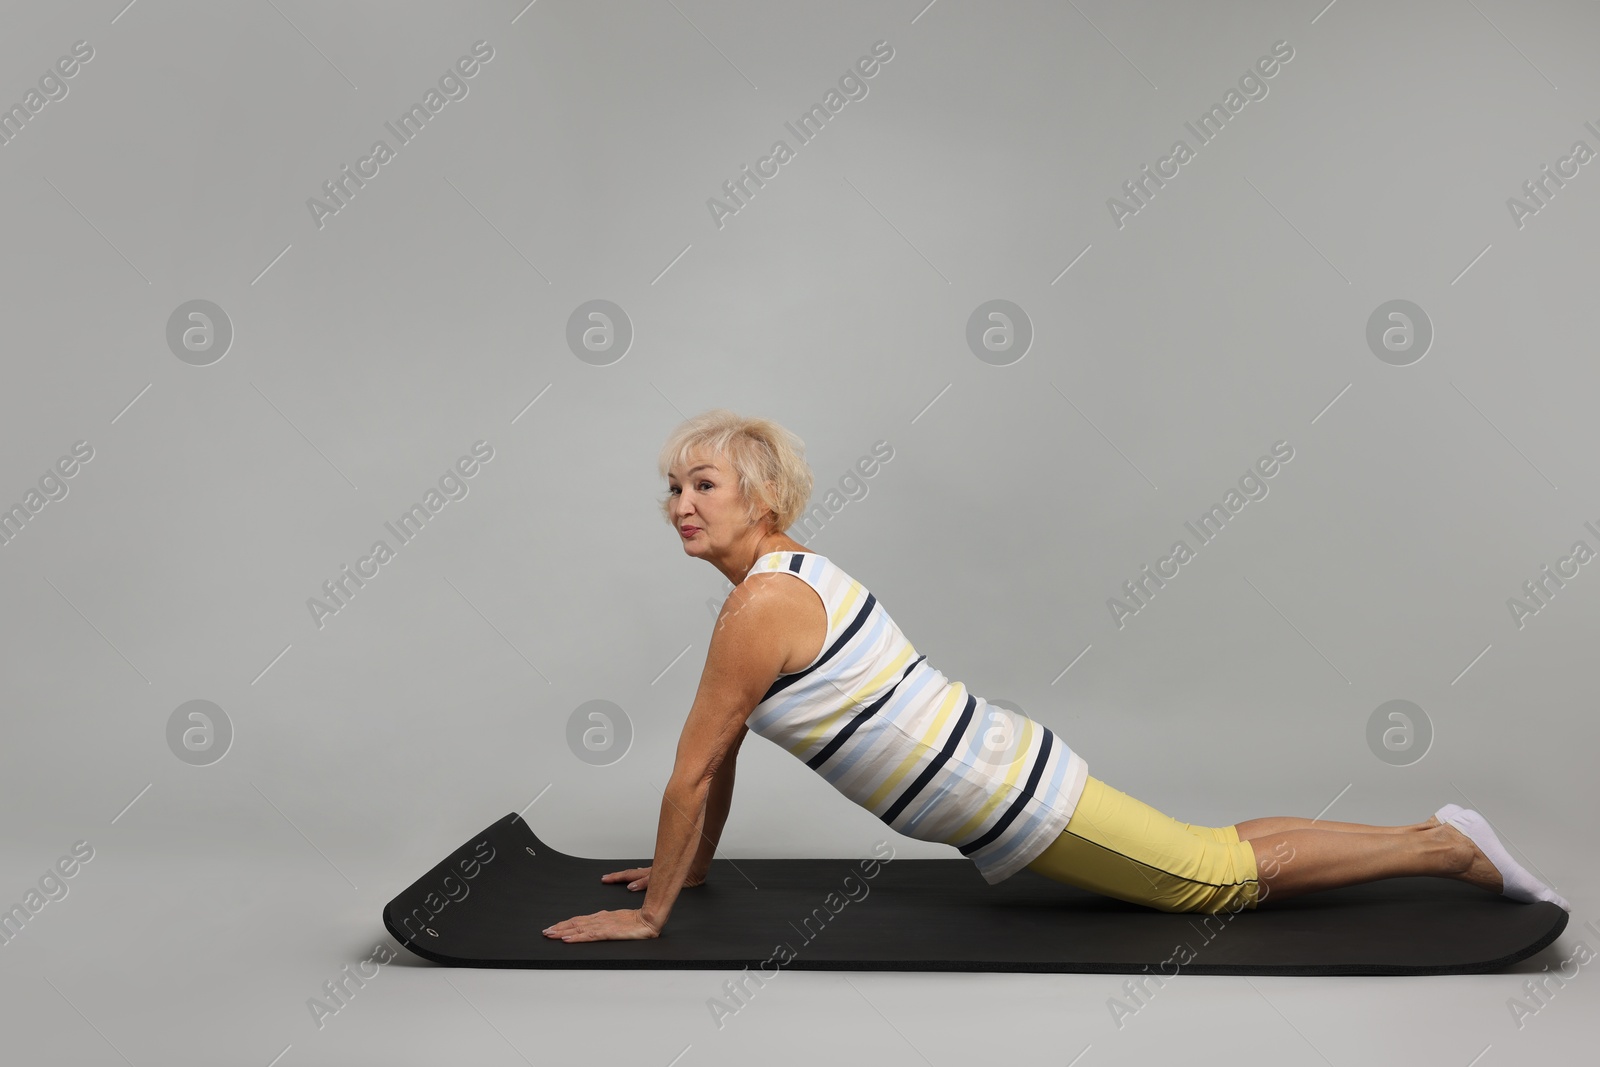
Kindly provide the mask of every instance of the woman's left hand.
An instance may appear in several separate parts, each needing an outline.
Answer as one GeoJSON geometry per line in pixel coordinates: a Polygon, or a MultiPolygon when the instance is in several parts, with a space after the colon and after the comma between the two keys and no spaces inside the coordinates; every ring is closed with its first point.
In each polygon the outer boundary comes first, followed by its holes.
{"type": "Polygon", "coordinates": [[[555,924],[541,931],[548,937],[574,943],[587,941],[652,939],[660,936],[660,931],[644,920],[641,909],[624,909],[620,910],[604,910],[587,915],[577,916],[555,924]]]}

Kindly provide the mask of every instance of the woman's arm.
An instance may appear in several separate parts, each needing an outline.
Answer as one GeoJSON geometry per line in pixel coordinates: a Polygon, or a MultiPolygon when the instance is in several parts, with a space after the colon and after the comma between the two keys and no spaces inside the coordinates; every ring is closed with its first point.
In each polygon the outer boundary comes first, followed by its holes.
{"type": "Polygon", "coordinates": [[[664,792],[656,851],[640,917],[651,927],[660,931],[699,851],[710,837],[704,869],[709,870],[710,851],[721,832],[731,798],[734,756],[748,729],[746,720],[765,695],[790,656],[792,602],[785,599],[788,588],[760,580],[744,582],[728,595],[714,630],[696,697],[681,733],[673,773],[664,792]],[[713,817],[708,810],[711,795],[724,792],[719,813],[713,817]]]}
{"type": "MultiPolygon", "coordinates": [[[[641,908],[581,915],[546,928],[544,934],[572,942],[658,936],[692,866],[708,817],[709,801],[714,789],[724,789],[731,798],[731,754],[747,731],[746,721],[788,661],[792,643],[790,626],[793,603],[776,594],[781,590],[759,579],[745,582],[728,595],[710,644],[697,693],[680,735],[673,771],[663,793],[650,881],[641,908]],[[721,786],[712,785],[718,777],[724,778],[721,786]],[[718,775],[725,764],[730,774],[718,775]]],[[[726,815],[726,797],[715,820],[717,834],[726,815]]]]}
{"type": "Polygon", "coordinates": [[[677,895],[683,886],[701,830],[710,789],[710,780],[682,781],[675,774],[663,794],[650,881],[640,912],[642,921],[659,935],[677,895]]]}
{"type": "Polygon", "coordinates": [[[728,755],[713,777],[705,810],[698,849],[688,871],[687,884],[698,885],[706,879],[730,809],[735,780],[736,754],[748,727],[744,727],[740,733],[728,755]]]}

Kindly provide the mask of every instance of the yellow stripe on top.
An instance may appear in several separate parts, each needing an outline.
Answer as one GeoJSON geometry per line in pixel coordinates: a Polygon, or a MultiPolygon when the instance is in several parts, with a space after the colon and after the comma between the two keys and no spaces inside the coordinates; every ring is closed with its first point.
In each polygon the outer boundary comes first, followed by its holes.
{"type": "Polygon", "coordinates": [[[863,704],[883,691],[897,672],[916,654],[908,643],[898,655],[877,674],[852,693],[846,696],[847,703],[823,718],[804,735],[802,741],[788,750],[795,755],[810,748],[823,736],[831,737],[840,718],[852,715],[863,704]]]}
{"type": "Polygon", "coordinates": [[[955,834],[958,839],[972,835],[994,810],[1000,804],[1011,799],[1010,787],[1015,787],[1023,767],[1029,763],[1024,757],[1031,751],[1035,732],[1033,720],[1024,719],[1025,731],[1023,738],[1018,746],[1019,755],[1014,760],[1004,780],[1008,790],[996,790],[986,801],[974,817],[958,829],[955,834]]]}
{"type": "Polygon", "coordinates": [[[834,612],[829,621],[828,633],[831,634],[837,630],[844,619],[848,617],[853,611],[866,589],[857,582],[851,579],[847,592],[834,612]]]}
{"type": "MultiPolygon", "coordinates": [[[[913,749],[895,770],[862,804],[870,810],[878,807],[889,793],[912,768],[924,759],[923,751],[913,749]]],[[[966,689],[960,682],[951,684],[930,731],[924,735],[923,747],[929,747],[925,739],[929,737],[937,738],[955,707],[964,705],[966,700],[966,689]]]]}

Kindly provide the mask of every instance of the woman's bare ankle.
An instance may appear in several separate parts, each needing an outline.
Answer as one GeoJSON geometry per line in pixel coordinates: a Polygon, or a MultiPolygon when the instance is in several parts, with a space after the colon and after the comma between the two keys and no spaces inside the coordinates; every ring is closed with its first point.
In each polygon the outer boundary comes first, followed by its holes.
{"type": "Polygon", "coordinates": [[[1497,867],[1487,858],[1473,841],[1453,825],[1443,824],[1435,829],[1452,846],[1451,857],[1451,872],[1447,876],[1466,882],[1497,894],[1503,892],[1503,879],[1497,867]]]}

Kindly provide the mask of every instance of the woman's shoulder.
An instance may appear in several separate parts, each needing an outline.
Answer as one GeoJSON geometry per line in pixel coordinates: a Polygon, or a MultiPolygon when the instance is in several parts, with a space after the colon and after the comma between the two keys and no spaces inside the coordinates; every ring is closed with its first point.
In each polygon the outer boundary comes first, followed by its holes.
{"type": "Polygon", "coordinates": [[[742,616],[746,625],[765,631],[787,646],[805,649],[807,654],[794,661],[799,665],[811,662],[820,651],[813,647],[826,642],[829,624],[829,605],[826,584],[818,584],[816,570],[801,571],[790,566],[791,561],[809,554],[782,552],[770,553],[758,559],[740,586],[729,598],[733,616],[742,616]],[[784,580],[786,574],[801,581],[784,580]]]}

